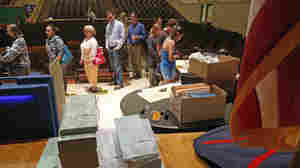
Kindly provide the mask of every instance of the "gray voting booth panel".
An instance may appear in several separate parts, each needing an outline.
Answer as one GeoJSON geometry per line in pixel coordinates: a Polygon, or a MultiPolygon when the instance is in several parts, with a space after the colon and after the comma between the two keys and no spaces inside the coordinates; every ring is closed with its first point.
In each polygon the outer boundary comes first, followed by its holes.
{"type": "Polygon", "coordinates": [[[60,136],[72,135],[81,134],[92,133],[96,133],[97,129],[97,102],[96,95],[84,95],[80,96],[72,96],[68,97],[66,103],[64,111],[63,118],[60,128],[59,133],[60,136]]]}

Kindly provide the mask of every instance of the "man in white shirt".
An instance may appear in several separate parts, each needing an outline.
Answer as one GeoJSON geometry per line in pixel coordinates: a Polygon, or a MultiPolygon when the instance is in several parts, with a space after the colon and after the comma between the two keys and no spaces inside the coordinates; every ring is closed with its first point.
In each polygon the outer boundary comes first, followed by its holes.
{"type": "Polygon", "coordinates": [[[120,50],[122,47],[124,43],[125,39],[125,29],[123,23],[115,19],[115,15],[113,11],[107,11],[107,17],[108,23],[106,27],[105,38],[106,49],[108,50],[109,58],[110,65],[114,73],[114,80],[116,81],[112,81],[117,85],[114,89],[120,89],[124,87],[122,74],[123,72],[122,66],[120,60],[120,50]]]}

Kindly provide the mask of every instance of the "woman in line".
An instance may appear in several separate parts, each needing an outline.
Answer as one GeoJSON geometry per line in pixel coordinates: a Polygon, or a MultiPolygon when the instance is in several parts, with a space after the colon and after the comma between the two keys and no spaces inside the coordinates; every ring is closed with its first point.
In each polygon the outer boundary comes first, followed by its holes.
{"type": "Polygon", "coordinates": [[[88,81],[91,86],[89,89],[89,91],[93,92],[97,92],[101,89],[97,88],[98,69],[99,67],[93,63],[93,61],[95,58],[97,54],[98,43],[95,37],[96,33],[96,32],[95,28],[91,25],[86,25],[84,28],[84,35],[85,37],[82,43],[81,44],[81,59],[80,64],[82,65],[84,64],[85,73],[86,73],[88,80],[88,81]]]}
{"type": "Polygon", "coordinates": [[[31,70],[31,62],[29,57],[27,45],[25,39],[23,38],[23,34],[21,30],[14,24],[12,24],[7,26],[7,31],[8,35],[14,39],[12,46],[7,48],[3,55],[0,58],[0,63],[5,65],[9,67],[9,75],[21,75],[19,76],[25,75],[29,75],[29,74],[31,70]]]}
{"type": "Polygon", "coordinates": [[[180,26],[176,25],[174,25],[171,30],[170,33],[169,37],[164,41],[161,51],[161,59],[160,68],[163,78],[163,80],[161,84],[165,84],[170,83],[175,81],[176,75],[176,60],[175,45],[177,41],[180,41],[183,36],[183,30],[180,26]]]}

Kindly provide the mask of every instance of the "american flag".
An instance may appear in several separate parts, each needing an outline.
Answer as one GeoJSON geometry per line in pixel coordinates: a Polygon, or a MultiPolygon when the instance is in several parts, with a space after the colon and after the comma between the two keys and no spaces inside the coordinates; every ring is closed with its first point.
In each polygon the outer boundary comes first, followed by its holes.
{"type": "MultiPolygon", "coordinates": [[[[292,48],[291,52],[286,53],[286,57],[280,61],[280,63],[269,72],[255,79],[258,81],[237,109],[236,106],[231,114],[231,132],[233,139],[237,141],[246,137],[247,141],[240,142],[241,146],[263,147],[268,149],[289,150],[293,150],[299,147],[300,133],[300,76],[298,67],[300,67],[300,49],[296,47],[291,47],[300,40],[300,30],[295,30],[300,20],[300,0],[251,0],[248,28],[244,53],[242,59],[240,76],[237,93],[239,95],[246,82],[254,71],[267,59],[265,63],[270,65],[275,62],[277,57],[279,57],[289,49],[286,48],[292,48]],[[294,32],[290,42],[286,37],[294,32]],[[272,51],[278,51],[277,53],[272,51]]],[[[236,99],[235,107],[238,103],[236,99]]]]}

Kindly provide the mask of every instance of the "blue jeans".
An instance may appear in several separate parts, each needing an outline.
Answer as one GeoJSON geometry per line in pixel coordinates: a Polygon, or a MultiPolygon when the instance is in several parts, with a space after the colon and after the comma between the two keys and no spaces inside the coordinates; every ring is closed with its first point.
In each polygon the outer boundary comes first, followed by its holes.
{"type": "Polygon", "coordinates": [[[119,85],[122,85],[123,84],[123,80],[122,75],[123,71],[120,60],[120,51],[118,50],[108,50],[108,52],[111,62],[112,69],[115,74],[116,83],[119,85]]]}
{"type": "Polygon", "coordinates": [[[162,63],[160,65],[160,70],[162,75],[165,81],[166,80],[174,80],[176,77],[176,66],[174,65],[172,66],[166,65],[162,63]]]}

